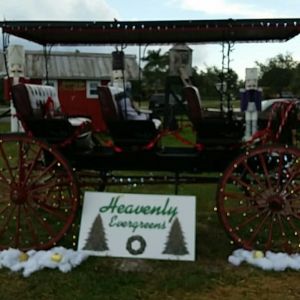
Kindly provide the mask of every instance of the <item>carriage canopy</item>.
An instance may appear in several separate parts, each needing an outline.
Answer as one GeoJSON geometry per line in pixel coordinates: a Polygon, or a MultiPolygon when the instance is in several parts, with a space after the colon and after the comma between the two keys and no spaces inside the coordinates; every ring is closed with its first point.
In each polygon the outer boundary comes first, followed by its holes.
{"type": "Polygon", "coordinates": [[[206,20],[140,21],[120,21],[116,20],[112,21],[6,21],[0,22],[3,32],[43,45],[58,45],[60,44],[69,45],[126,44],[168,44],[185,42],[190,43],[231,42],[229,41],[244,42],[256,42],[285,41],[290,39],[299,34],[300,30],[300,18],[290,18],[288,19],[238,19],[206,20]]]}

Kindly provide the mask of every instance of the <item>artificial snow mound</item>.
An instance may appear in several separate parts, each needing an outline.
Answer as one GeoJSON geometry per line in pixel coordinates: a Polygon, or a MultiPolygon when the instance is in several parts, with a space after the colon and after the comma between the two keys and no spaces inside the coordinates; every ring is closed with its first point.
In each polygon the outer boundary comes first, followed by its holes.
{"type": "Polygon", "coordinates": [[[255,251],[249,251],[242,249],[237,249],[228,257],[228,261],[235,266],[239,266],[243,262],[245,262],[256,267],[258,267],[264,270],[283,271],[287,269],[300,270],[300,254],[288,254],[280,252],[276,253],[269,251],[267,251],[263,257],[256,257],[255,251]]]}
{"type": "Polygon", "coordinates": [[[24,261],[21,261],[21,257],[24,256],[23,252],[17,249],[12,249],[4,250],[0,252],[0,268],[4,267],[8,268],[12,271],[21,271],[24,277],[30,276],[34,272],[46,268],[52,268],[50,269],[58,268],[62,272],[69,272],[73,268],[77,266],[89,256],[81,251],[75,251],[71,249],[67,249],[63,247],[55,247],[51,249],[46,251],[42,250],[38,251],[30,250],[26,253],[28,258],[24,261]],[[60,258],[59,262],[54,260],[55,255],[58,255],[60,258]]]}

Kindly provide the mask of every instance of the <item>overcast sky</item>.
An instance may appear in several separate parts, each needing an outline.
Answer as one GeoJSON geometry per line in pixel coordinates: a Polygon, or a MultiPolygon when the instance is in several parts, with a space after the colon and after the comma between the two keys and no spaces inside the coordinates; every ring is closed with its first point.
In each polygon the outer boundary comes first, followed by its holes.
{"type": "MultiPolygon", "coordinates": [[[[173,20],[206,19],[249,18],[300,18],[300,0],[274,0],[270,1],[256,0],[246,0],[242,1],[230,0],[142,0],[28,0],[24,1],[16,0],[0,0],[0,12],[2,12],[2,19],[11,20],[85,20],[89,21],[94,20],[112,20],[115,18],[121,21],[144,20],[173,20]]],[[[288,53],[292,55],[296,61],[300,61],[300,38],[296,37],[290,41],[283,43],[267,43],[235,44],[231,64],[232,68],[243,78],[245,68],[255,66],[254,61],[264,62],[269,58],[281,53],[284,54],[288,53]]],[[[193,61],[193,65],[201,69],[214,65],[221,68],[221,45],[201,45],[194,48],[193,61]]],[[[23,43],[23,41],[16,39],[11,39],[11,43],[23,43]]],[[[26,44],[26,49],[34,48],[38,46],[26,44]]],[[[92,50],[101,52],[108,50],[100,48],[92,50]]],[[[125,49],[132,54],[136,49],[125,49]]]]}

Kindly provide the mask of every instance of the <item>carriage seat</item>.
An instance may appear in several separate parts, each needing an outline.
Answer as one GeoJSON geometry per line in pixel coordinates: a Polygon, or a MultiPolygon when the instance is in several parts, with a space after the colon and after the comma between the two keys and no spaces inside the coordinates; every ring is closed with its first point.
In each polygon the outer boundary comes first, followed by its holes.
{"type": "Polygon", "coordinates": [[[98,89],[99,100],[103,117],[106,124],[109,132],[115,144],[126,149],[133,149],[136,147],[145,146],[157,136],[158,132],[153,121],[151,120],[126,120],[122,114],[120,108],[113,92],[109,86],[99,86],[98,89]]]}
{"type": "Polygon", "coordinates": [[[207,146],[226,146],[236,144],[241,141],[244,133],[244,126],[241,120],[235,119],[228,119],[227,116],[222,115],[220,112],[208,112],[203,109],[200,94],[197,88],[190,85],[183,88],[183,96],[187,103],[187,110],[188,116],[193,126],[197,133],[197,142],[201,143],[207,146]]]}
{"type": "Polygon", "coordinates": [[[62,111],[59,99],[56,91],[54,87],[34,84],[17,84],[12,87],[12,98],[17,114],[17,116],[23,124],[25,131],[30,131],[34,136],[44,138],[51,143],[60,143],[74,135],[77,144],[86,147],[91,147],[90,141],[91,133],[91,119],[84,117],[69,117],[62,111]],[[48,105],[50,100],[51,105],[50,112],[48,105]]]}

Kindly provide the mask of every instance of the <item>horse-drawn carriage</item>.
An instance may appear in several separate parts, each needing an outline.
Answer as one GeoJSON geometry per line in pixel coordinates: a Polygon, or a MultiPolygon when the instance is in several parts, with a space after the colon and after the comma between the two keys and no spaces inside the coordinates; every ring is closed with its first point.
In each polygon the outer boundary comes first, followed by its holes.
{"type": "MultiPolygon", "coordinates": [[[[196,133],[195,143],[186,140],[178,130],[156,129],[151,120],[124,120],[115,101],[115,96],[107,86],[99,86],[99,103],[111,140],[102,141],[91,129],[90,119],[85,116],[70,117],[67,112],[61,111],[60,102],[54,89],[45,85],[17,84],[12,87],[12,99],[17,112],[16,116],[22,123],[25,133],[0,134],[0,248],[17,247],[23,249],[42,249],[51,247],[61,239],[73,223],[79,203],[81,187],[90,184],[90,171],[97,175],[96,182],[101,190],[106,184],[115,183],[116,176],[110,176],[108,172],[121,170],[164,171],[175,173],[174,179],[167,176],[143,176],[143,181],[172,182],[176,184],[183,182],[219,182],[216,199],[218,213],[225,229],[235,243],[247,249],[283,249],[290,252],[297,251],[300,246],[300,190],[299,173],[300,151],[291,145],[279,144],[283,130],[288,123],[290,113],[294,107],[294,103],[284,102],[272,110],[280,109],[281,119],[277,125],[272,124],[272,119],[248,142],[243,141],[244,127],[244,117],[231,111],[208,112],[203,109],[198,89],[191,84],[182,88],[182,95],[186,101],[189,121],[196,133]],[[183,142],[188,143],[190,147],[168,147],[160,145],[161,137],[168,134],[174,135],[183,142]],[[203,176],[203,172],[210,172],[210,177],[203,176]]],[[[194,43],[221,41],[285,40],[299,34],[300,20],[271,20],[182,21],[150,22],[2,22],[1,26],[4,34],[12,34],[44,45],[65,44],[135,44],[189,42],[194,43]]]]}

